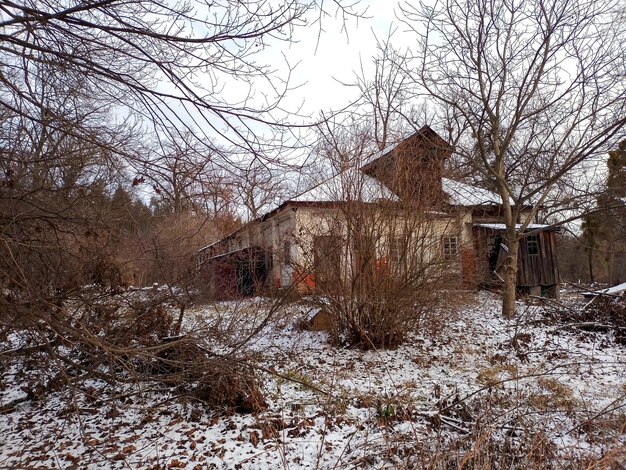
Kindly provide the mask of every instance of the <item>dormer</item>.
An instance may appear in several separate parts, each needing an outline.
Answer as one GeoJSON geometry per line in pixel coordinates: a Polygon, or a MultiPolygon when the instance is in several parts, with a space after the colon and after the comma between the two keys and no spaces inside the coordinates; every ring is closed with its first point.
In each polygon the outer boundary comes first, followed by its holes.
{"type": "Polygon", "coordinates": [[[444,161],[451,156],[453,148],[433,130],[429,126],[425,126],[399,143],[387,147],[361,168],[364,173],[377,179],[399,196],[402,200],[414,202],[424,206],[433,207],[439,206],[442,201],[442,178],[444,161]]]}

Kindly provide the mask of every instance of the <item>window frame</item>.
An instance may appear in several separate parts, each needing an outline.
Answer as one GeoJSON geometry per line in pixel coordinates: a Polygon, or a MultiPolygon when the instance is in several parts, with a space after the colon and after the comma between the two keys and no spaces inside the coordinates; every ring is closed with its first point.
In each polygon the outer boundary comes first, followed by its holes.
{"type": "Polygon", "coordinates": [[[460,252],[459,247],[459,237],[456,235],[447,235],[442,237],[442,245],[443,255],[445,260],[453,260],[458,258],[460,252]]]}
{"type": "Polygon", "coordinates": [[[526,238],[526,251],[528,256],[539,256],[540,249],[539,248],[539,236],[535,234],[536,235],[528,235],[526,238]]]}

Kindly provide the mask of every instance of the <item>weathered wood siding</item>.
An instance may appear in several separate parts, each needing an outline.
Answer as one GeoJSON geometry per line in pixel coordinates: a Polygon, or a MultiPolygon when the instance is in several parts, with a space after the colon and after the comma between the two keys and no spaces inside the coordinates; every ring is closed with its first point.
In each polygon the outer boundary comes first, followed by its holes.
{"type": "Polygon", "coordinates": [[[555,232],[551,231],[543,231],[536,234],[538,242],[538,254],[529,254],[528,249],[528,237],[523,237],[520,242],[520,246],[518,260],[518,277],[517,284],[522,287],[545,286],[549,286],[559,283],[559,277],[556,254],[556,241],[555,232]]]}
{"type": "MultiPolygon", "coordinates": [[[[556,240],[555,231],[546,231],[536,233],[538,244],[537,254],[529,254],[528,245],[528,237],[523,237],[520,242],[518,257],[518,268],[517,283],[518,287],[552,286],[560,283],[557,261],[556,240]]],[[[490,265],[490,251],[488,247],[489,237],[504,237],[503,231],[474,227],[474,248],[476,256],[476,270],[479,283],[497,284],[501,282],[493,273],[494,264],[499,265],[505,255],[501,250],[497,253],[497,262],[490,265]]]]}

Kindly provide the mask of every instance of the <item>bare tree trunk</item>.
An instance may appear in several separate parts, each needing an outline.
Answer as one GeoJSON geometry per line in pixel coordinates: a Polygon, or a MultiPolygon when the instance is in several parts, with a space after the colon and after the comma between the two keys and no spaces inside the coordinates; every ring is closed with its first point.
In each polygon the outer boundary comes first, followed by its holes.
{"type": "Polygon", "coordinates": [[[607,281],[609,286],[612,286],[614,283],[614,266],[616,245],[616,241],[610,228],[607,235],[606,246],[606,253],[605,257],[607,268],[607,281]]]}
{"type": "MultiPolygon", "coordinates": [[[[519,1],[513,9],[508,1],[495,0],[486,2],[438,2],[417,6],[405,1],[399,8],[399,18],[415,35],[416,51],[412,55],[416,62],[405,68],[410,74],[408,81],[414,82],[453,116],[448,122],[456,136],[455,154],[473,167],[489,187],[496,188],[501,195],[510,251],[505,268],[505,295],[502,311],[507,316],[513,316],[518,239],[512,232],[519,215],[524,215],[524,226],[538,210],[560,205],[553,198],[559,185],[568,182],[574,172],[592,162],[596,153],[621,136],[626,122],[623,106],[626,101],[626,90],[623,72],[618,70],[623,62],[623,29],[616,34],[615,24],[604,19],[615,15],[618,2],[599,0],[592,2],[540,0],[535,4],[519,1]],[[564,61],[573,64],[586,78],[567,73],[562,65],[564,61]],[[533,207],[531,214],[522,214],[524,207],[533,207]]],[[[581,194],[580,187],[574,193],[581,194]]]]}
{"type": "Polygon", "coordinates": [[[503,276],[504,283],[503,294],[502,313],[505,318],[512,318],[515,314],[515,307],[518,265],[518,261],[519,239],[517,234],[507,233],[507,243],[508,253],[505,262],[503,276]]]}
{"type": "Polygon", "coordinates": [[[590,282],[592,285],[595,281],[593,267],[593,247],[589,247],[588,252],[588,262],[589,274],[590,282]]]}
{"type": "Polygon", "coordinates": [[[610,252],[608,253],[606,257],[607,269],[607,277],[608,285],[611,286],[614,284],[614,255],[613,248],[612,248],[614,245],[612,240],[611,239],[610,249],[609,247],[610,252]]]}

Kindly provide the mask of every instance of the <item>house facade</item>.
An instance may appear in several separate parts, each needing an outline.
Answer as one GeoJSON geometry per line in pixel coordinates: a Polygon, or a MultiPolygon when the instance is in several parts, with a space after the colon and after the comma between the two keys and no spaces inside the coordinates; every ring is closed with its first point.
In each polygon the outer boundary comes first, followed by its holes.
{"type": "MultiPolygon", "coordinates": [[[[426,125],[407,139],[380,152],[361,165],[338,174],[294,198],[283,202],[263,216],[250,222],[221,240],[199,251],[197,260],[215,298],[228,298],[282,289],[291,289],[304,293],[358,286],[366,288],[385,278],[407,275],[407,266],[422,266],[422,275],[443,276],[455,285],[468,288],[500,283],[498,271],[505,255],[500,196],[490,191],[442,177],[444,161],[452,155],[452,148],[426,125]]],[[[559,291],[554,230],[546,226],[532,225],[520,248],[518,286],[529,293],[552,295],[559,291]]]]}

